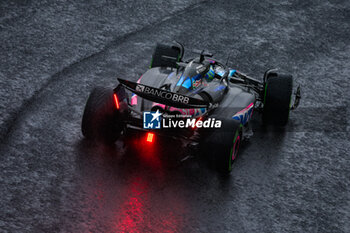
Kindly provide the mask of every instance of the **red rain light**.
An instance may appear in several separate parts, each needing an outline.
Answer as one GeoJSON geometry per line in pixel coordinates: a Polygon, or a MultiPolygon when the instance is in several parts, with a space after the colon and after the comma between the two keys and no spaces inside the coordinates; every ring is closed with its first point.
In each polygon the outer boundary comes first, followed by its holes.
{"type": "Polygon", "coordinates": [[[117,109],[119,109],[119,102],[116,94],[114,94],[114,98],[115,104],[117,109]]]}
{"type": "Polygon", "coordinates": [[[154,138],[154,134],[152,133],[147,133],[147,137],[146,141],[152,143],[154,138]]]}

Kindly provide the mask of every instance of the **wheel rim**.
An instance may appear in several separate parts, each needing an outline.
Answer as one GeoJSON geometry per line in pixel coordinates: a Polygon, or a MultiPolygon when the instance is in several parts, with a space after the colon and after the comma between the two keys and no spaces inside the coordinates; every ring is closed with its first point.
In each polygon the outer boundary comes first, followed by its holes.
{"type": "Polygon", "coordinates": [[[240,136],[239,134],[236,138],[236,139],[233,146],[231,155],[232,163],[237,157],[240,144],[240,136]]]}

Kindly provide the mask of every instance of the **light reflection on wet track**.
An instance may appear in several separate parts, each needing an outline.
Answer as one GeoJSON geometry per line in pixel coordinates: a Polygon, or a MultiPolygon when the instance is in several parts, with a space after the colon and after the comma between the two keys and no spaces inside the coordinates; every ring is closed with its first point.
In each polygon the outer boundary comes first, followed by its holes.
{"type": "Polygon", "coordinates": [[[172,193],[164,193],[163,190],[169,180],[167,170],[172,170],[180,165],[181,147],[175,152],[173,146],[181,146],[181,143],[174,141],[161,146],[160,143],[165,143],[164,139],[158,138],[154,143],[150,143],[145,140],[145,133],[141,133],[139,137],[130,137],[125,140],[126,145],[120,141],[114,146],[106,146],[99,144],[93,144],[85,139],[79,142],[77,148],[85,161],[80,163],[81,175],[84,176],[89,172],[89,179],[84,178],[80,188],[86,189],[87,196],[82,200],[80,204],[88,208],[82,211],[87,214],[89,225],[99,226],[100,222],[90,222],[102,218],[105,225],[110,226],[110,232],[138,232],[142,231],[165,232],[177,232],[181,231],[183,218],[188,213],[185,202],[178,194],[176,190],[172,193]],[[162,200],[161,203],[158,198],[160,196],[162,200]],[[123,185],[119,185],[120,181],[123,185]]]}

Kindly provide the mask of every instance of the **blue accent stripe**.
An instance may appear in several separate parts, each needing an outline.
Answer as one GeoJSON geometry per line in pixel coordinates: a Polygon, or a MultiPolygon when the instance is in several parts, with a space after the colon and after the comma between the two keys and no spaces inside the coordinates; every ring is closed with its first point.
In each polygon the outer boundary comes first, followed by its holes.
{"type": "Polygon", "coordinates": [[[191,88],[192,84],[191,79],[190,78],[186,78],[186,79],[182,85],[184,87],[188,89],[191,88]]]}
{"type": "Polygon", "coordinates": [[[236,71],[237,70],[234,69],[230,70],[229,76],[233,76],[236,71]]]}
{"type": "Polygon", "coordinates": [[[225,89],[226,86],[222,85],[219,85],[218,87],[214,89],[215,92],[218,91],[225,89]]]}
{"type": "Polygon", "coordinates": [[[201,74],[198,74],[192,78],[195,82],[196,81],[200,79],[201,79],[201,74]]]}
{"type": "Polygon", "coordinates": [[[188,76],[186,79],[183,77],[185,76],[181,76],[180,80],[177,82],[176,86],[180,86],[182,83],[182,86],[188,89],[190,89],[192,87],[192,83],[190,78],[188,76]],[[183,81],[184,79],[186,80],[184,81],[183,81]]]}
{"type": "Polygon", "coordinates": [[[170,78],[176,73],[174,72],[173,72],[169,74],[167,78],[169,79],[170,78]]]}
{"type": "Polygon", "coordinates": [[[184,79],[184,76],[181,76],[181,77],[177,83],[176,86],[180,86],[182,83],[184,79]]]}

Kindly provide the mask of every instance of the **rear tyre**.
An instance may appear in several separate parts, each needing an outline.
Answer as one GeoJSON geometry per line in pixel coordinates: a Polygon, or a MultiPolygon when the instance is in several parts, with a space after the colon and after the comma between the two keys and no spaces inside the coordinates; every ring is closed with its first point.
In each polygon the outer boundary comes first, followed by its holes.
{"type": "Polygon", "coordinates": [[[97,141],[101,141],[107,143],[112,143],[116,141],[120,134],[123,128],[123,126],[120,121],[118,123],[118,112],[114,101],[113,90],[109,88],[97,87],[91,93],[87,101],[84,112],[82,120],[82,134],[88,139],[97,141]]]}
{"type": "Polygon", "coordinates": [[[289,117],[291,99],[293,86],[293,79],[291,75],[279,75],[275,74],[267,78],[265,85],[264,99],[263,118],[263,123],[267,124],[271,123],[278,126],[284,126],[287,124],[289,117]]]}
{"type": "Polygon", "coordinates": [[[215,166],[219,172],[226,174],[232,171],[232,164],[237,158],[240,146],[242,139],[242,125],[238,121],[232,119],[222,120],[222,128],[212,130],[205,138],[204,142],[202,144],[202,152],[209,156],[215,165],[215,166]]]}

